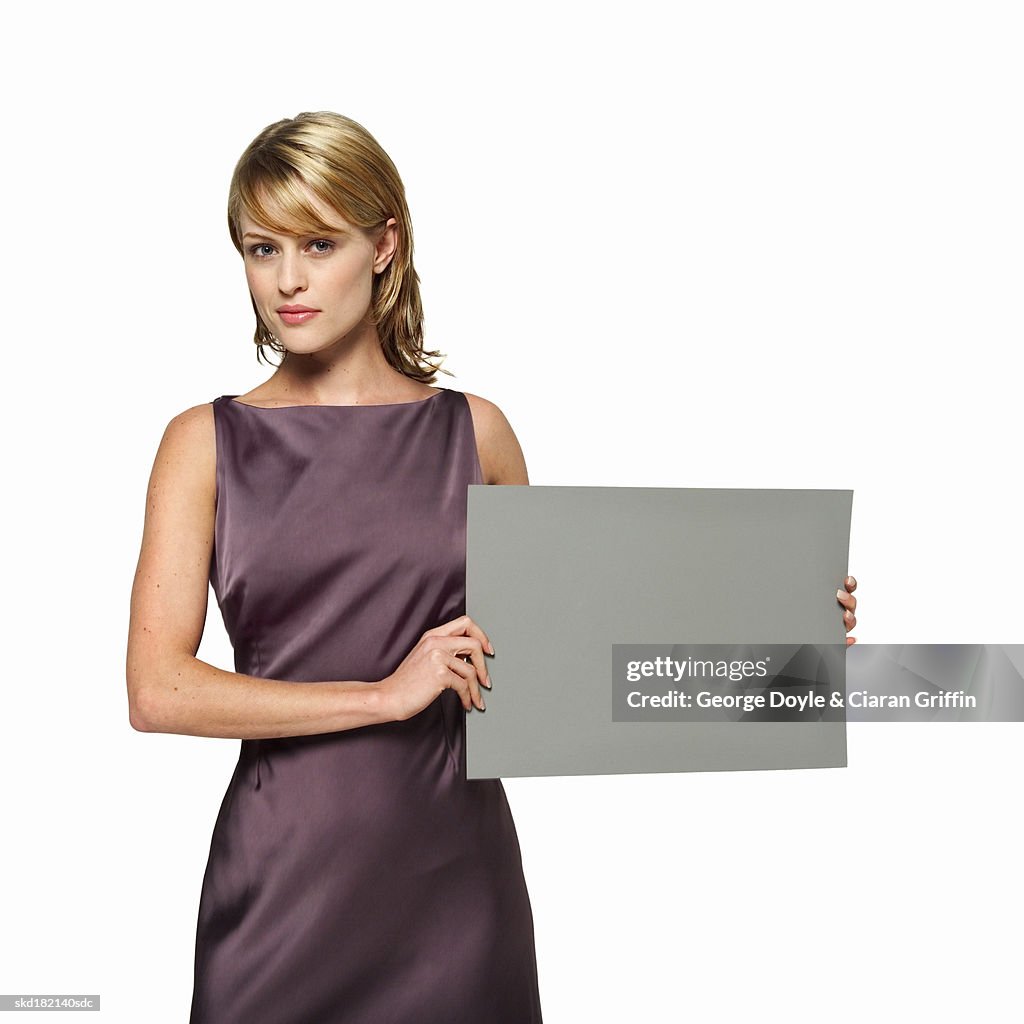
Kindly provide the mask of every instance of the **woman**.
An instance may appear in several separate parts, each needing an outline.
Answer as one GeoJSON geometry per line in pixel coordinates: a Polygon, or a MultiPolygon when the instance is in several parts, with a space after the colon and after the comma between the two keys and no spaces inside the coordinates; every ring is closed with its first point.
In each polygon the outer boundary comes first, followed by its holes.
{"type": "Polygon", "coordinates": [[[282,357],[274,375],[252,391],[188,409],[168,424],[153,468],[140,561],[133,592],[128,667],[131,722],[139,730],[242,739],[240,755],[216,820],[198,913],[191,1024],[527,1024],[541,1021],[532,914],[515,829],[501,781],[465,779],[465,714],[484,707],[490,639],[465,613],[466,486],[529,483],[517,437],[498,407],[472,394],[431,386],[438,368],[425,350],[411,224],[401,180],[391,160],[366,130],[346,117],[320,112],[281,121],[263,130],[241,156],[231,183],[228,217],[232,241],[242,256],[256,317],[256,345],[282,357]],[[234,650],[234,674],[196,659],[211,582],[234,650]]]}

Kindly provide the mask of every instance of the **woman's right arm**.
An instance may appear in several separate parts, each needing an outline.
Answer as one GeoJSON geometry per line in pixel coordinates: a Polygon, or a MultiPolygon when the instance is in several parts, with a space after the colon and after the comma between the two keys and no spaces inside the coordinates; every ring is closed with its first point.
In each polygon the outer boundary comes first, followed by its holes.
{"type": "Polygon", "coordinates": [[[135,730],[228,738],[260,738],[319,734],[394,720],[392,695],[377,683],[351,681],[303,683],[268,679],[221,670],[196,658],[206,619],[214,527],[216,447],[212,404],[192,408],[172,419],[164,432],[149,480],[141,551],[132,591],[126,667],[130,723],[135,730]]]}

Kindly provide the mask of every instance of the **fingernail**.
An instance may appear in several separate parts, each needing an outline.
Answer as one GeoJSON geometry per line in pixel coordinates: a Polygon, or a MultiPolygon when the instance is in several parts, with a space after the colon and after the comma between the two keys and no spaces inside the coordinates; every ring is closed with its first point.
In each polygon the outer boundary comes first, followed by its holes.
{"type": "Polygon", "coordinates": [[[489,643],[488,648],[490,654],[493,655],[494,651],[493,644],[489,643]]]}
{"type": "Polygon", "coordinates": [[[837,590],[837,598],[841,598],[845,596],[845,592],[842,590],[837,590]]]}
{"type": "Polygon", "coordinates": [[[483,684],[488,688],[492,688],[490,679],[489,675],[484,678],[483,684]]]}

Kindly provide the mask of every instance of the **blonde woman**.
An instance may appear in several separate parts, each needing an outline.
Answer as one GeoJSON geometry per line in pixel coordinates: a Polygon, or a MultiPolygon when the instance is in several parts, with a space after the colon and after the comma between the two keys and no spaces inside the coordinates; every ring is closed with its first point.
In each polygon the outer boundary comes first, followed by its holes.
{"type": "MultiPolygon", "coordinates": [[[[141,555],[133,592],[127,669],[131,722],[139,730],[241,739],[240,755],[216,820],[199,904],[191,1024],[529,1024],[542,1021],[531,907],[516,832],[501,780],[466,780],[465,715],[483,711],[490,641],[483,627],[465,615],[465,533],[468,484],[529,484],[521,448],[500,409],[476,395],[434,386],[439,352],[425,350],[411,223],[401,179],[387,154],[363,127],[342,115],[303,113],[266,127],[241,155],[230,186],[227,226],[242,259],[255,313],[257,353],[276,352],[280,360],[271,378],[245,395],[225,395],[176,416],[164,432],[151,477],[141,555]],[[211,582],[233,647],[236,672],[223,671],[197,659],[211,582]]],[[[847,594],[844,603],[850,629],[856,599],[847,594]]]]}
{"type": "Polygon", "coordinates": [[[542,1021],[531,909],[513,820],[501,780],[466,780],[464,736],[466,712],[484,707],[490,639],[465,613],[465,528],[468,484],[528,484],[527,470],[514,433],[497,406],[473,395],[436,386],[435,351],[425,351],[412,230],[402,182],[388,155],[362,126],[335,113],[307,113],[268,126],[247,148],[236,167],[229,193],[228,230],[242,258],[256,316],[256,345],[281,357],[274,375],[254,390],[191,408],[169,422],[151,477],[142,549],[133,593],[127,669],[131,722],[139,730],[241,739],[240,755],[216,820],[199,904],[191,1024],[525,1024],[542,1021]],[[222,671],[197,659],[211,581],[234,650],[235,672],[222,671]]]}

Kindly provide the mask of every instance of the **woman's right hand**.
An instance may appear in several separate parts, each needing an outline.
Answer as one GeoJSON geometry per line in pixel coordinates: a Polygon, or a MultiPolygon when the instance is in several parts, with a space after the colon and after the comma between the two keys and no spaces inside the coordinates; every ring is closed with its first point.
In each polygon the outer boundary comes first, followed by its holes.
{"type": "Polygon", "coordinates": [[[425,632],[396,670],[377,684],[388,704],[390,716],[393,720],[403,721],[422,711],[446,689],[451,688],[459,693],[464,708],[469,712],[475,704],[480,710],[486,709],[479,686],[491,686],[484,658],[484,650],[493,655],[493,648],[483,630],[466,614],[425,632]],[[462,656],[468,656],[470,661],[464,661],[462,656]]]}

